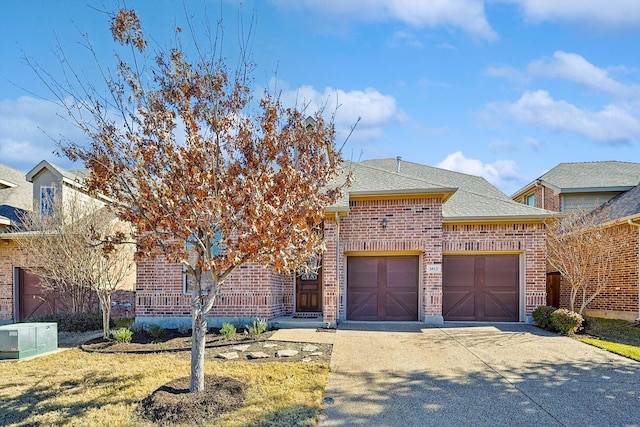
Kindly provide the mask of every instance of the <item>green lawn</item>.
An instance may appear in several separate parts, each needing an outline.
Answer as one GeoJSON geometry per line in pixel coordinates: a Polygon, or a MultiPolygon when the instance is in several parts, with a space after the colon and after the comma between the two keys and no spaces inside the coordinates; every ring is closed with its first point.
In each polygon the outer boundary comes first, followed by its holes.
{"type": "Polygon", "coordinates": [[[590,318],[586,323],[585,332],[588,336],[577,335],[576,338],[585,343],[599,347],[635,360],[640,361],[640,325],[637,323],[633,324],[623,320],[598,318],[590,318]]]}

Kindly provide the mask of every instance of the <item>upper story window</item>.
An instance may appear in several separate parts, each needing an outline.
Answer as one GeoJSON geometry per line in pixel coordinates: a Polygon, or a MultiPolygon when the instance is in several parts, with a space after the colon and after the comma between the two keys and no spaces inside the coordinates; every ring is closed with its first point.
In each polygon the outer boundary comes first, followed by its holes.
{"type": "Polygon", "coordinates": [[[55,186],[41,186],[40,191],[40,213],[44,216],[49,216],[53,215],[56,189],[55,186]]]}
{"type": "Polygon", "coordinates": [[[526,197],[526,204],[529,206],[534,206],[535,208],[535,194],[531,194],[527,196],[526,197]]]}

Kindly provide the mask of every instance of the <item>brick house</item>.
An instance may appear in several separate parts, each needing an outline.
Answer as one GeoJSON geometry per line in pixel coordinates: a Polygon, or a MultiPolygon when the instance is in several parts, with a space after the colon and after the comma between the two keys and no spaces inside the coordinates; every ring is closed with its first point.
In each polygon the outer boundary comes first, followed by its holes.
{"type": "MultiPolygon", "coordinates": [[[[19,217],[19,212],[35,209],[46,209],[47,200],[51,199],[71,201],[89,206],[103,203],[87,195],[83,190],[83,183],[87,170],[68,171],[47,161],[42,161],[26,174],[0,164],[0,324],[24,321],[31,315],[65,311],[65,305],[63,301],[44,295],[39,285],[39,278],[28,271],[28,265],[15,240],[21,236],[19,217]]],[[[113,297],[116,304],[114,315],[124,303],[131,307],[134,301],[133,294],[135,284],[133,276],[127,287],[113,297]]]]}
{"type": "MultiPolygon", "coordinates": [[[[546,301],[545,233],[543,221],[552,214],[542,209],[523,205],[512,200],[482,178],[404,161],[398,158],[345,163],[353,174],[354,182],[339,202],[325,209],[324,232],[326,247],[318,274],[300,277],[273,274],[270,269],[252,264],[241,267],[227,279],[211,315],[210,324],[219,325],[224,321],[243,321],[257,317],[275,319],[285,316],[315,317],[331,324],[352,320],[407,321],[438,323],[445,321],[496,321],[519,322],[530,321],[531,312],[546,301]]],[[[190,325],[190,297],[182,267],[159,258],[139,262],[137,272],[136,303],[136,324],[158,323],[168,326],[190,325]]]]}
{"type": "MultiPolygon", "coordinates": [[[[640,163],[612,161],[582,163],[562,163],[512,195],[512,199],[521,203],[563,213],[570,212],[579,207],[587,210],[606,204],[609,210],[608,222],[602,225],[610,227],[619,227],[623,237],[619,243],[619,255],[616,259],[615,275],[611,280],[610,286],[598,295],[585,309],[584,314],[592,316],[623,319],[631,321],[640,318],[640,188],[640,163]]],[[[567,308],[569,303],[569,289],[558,273],[548,266],[547,289],[547,305],[567,308]]]]}

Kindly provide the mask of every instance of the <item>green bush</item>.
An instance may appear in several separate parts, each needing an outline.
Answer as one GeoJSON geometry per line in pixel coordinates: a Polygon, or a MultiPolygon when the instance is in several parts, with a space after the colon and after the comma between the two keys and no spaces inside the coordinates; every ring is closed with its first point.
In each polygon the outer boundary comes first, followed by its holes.
{"type": "Polygon", "coordinates": [[[220,333],[224,338],[228,340],[233,338],[234,337],[235,337],[237,331],[235,326],[229,323],[224,323],[221,329],[220,328],[220,333]]]}
{"type": "Polygon", "coordinates": [[[133,335],[133,331],[128,328],[118,328],[111,331],[111,339],[117,343],[130,343],[132,339],[133,335]]]}
{"type": "MultiPolygon", "coordinates": [[[[57,323],[57,329],[61,332],[83,332],[97,330],[102,330],[102,313],[82,313],[78,314],[68,313],[66,314],[62,313],[58,314],[38,315],[31,316],[25,321],[30,322],[53,322],[57,323]]],[[[114,321],[110,318],[110,327],[114,327],[114,321]]]]}
{"type": "Polygon", "coordinates": [[[148,328],[147,332],[154,338],[158,339],[164,335],[165,331],[165,329],[161,326],[157,324],[151,324],[148,328]]]}
{"type": "Polygon", "coordinates": [[[549,306],[539,306],[534,310],[532,315],[534,320],[539,327],[549,330],[553,330],[553,326],[551,320],[551,316],[553,312],[557,310],[557,308],[549,306]]]}
{"type": "Polygon", "coordinates": [[[262,319],[258,318],[258,319],[254,321],[251,325],[247,325],[246,328],[249,334],[254,337],[259,335],[263,333],[267,330],[268,323],[266,319],[262,319]]]}
{"type": "Polygon", "coordinates": [[[552,325],[561,333],[570,335],[573,334],[582,328],[583,321],[584,321],[583,317],[579,314],[565,309],[558,309],[553,312],[550,317],[552,325]]]}

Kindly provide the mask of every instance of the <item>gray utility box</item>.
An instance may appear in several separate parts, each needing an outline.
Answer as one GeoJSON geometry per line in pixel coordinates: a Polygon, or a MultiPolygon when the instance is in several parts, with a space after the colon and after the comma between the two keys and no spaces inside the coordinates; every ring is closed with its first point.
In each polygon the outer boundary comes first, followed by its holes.
{"type": "Polygon", "coordinates": [[[20,323],[0,326],[0,359],[18,359],[41,354],[57,350],[58,344],[57,323],[46,323],[20,323]]]}

